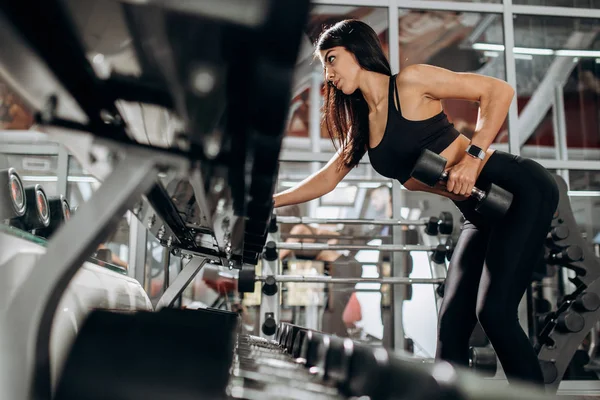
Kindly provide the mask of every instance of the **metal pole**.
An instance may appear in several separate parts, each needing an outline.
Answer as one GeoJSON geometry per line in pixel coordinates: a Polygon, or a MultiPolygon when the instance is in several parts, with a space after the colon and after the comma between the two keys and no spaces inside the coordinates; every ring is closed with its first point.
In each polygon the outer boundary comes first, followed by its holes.
{"type": "Polygon", "coordinates": [[[389,25],[388,29],[389,57],[390,66],[392,75],[400,72],[399,35],[399,15],[398,4],[396,0],[389,0],[388,14],[389,22],[388,20],[389,25]]]}
{"type": "Polygon", "coordinates": [[[68,193],[68,174],[69,156],[68,152],[64,146],[60,146],[58,152],[57,178],[57,195],[64,195],[67,200],[69,198],[68,193]]]}
{"type": "Polygon", "coordinates": [[[384,263],[378,262],[374,262],[376,263],[364,261],[335,261],[331,263],[331,265],[338,266],[344,266],[348,267],[360,265],[361,266],[366,265],[370,265],[377,266],[379,270],[383,264],[384,263]]]}
{"type": "Polygon", "coordinates": [[[148,232],[136,216],[130,214],[129,248],[128,267],[128,275],[138,281],[142,287],[145,287],[145,269],[147,245],[147,238],[148,232]]]}
{"type": "Polygon", "coordinates": [[[278,249],[301,250],[368,250],[408,252],[414,251],[427,252],[438,250],[437,246],[411,245],[390,244],[378,245],[336,245],[320,243],[298,243],[278,242],[276,245],[278,249]]]}
{"type": "Polygon", "coordinates": [[[352,219],[336,218],[332,219],[322,218],[294,217],[286,216],[277,216],[277,223],[284,224],[335,224],[358,225],[374,225],[397,226],[405,226],[424,225],[428,223],[430,219],[428,218],[424,218],[415,220],[395,219],[352,219]]]}
{"type": "MultiPolygon", "coordinates": [[[[555,97],[554,102],[555,106],[554,113],[557,131],[555,132],[555,136],[558,140],[555,145],[558,151],[559,160],[568,160],[567,133],[563,88],[560,84],[556,84],[554,93],[555,97]]],[[[561,177],[565,180],[568,189],[570,186],[569,170],[563,169],[558,172],[561,177]]]]}
{"type": "MultiPolygon", "coordinates": [[[[323,74],[316,68],[311,74],[311,83],[309,95],[309,134],[312,154],[321,153],[321,147],[320,142],[321,140],[321,124],[320,111],[322,99],[321,98],[321,87],[323,80],[323,74]]],[[[309,210],[308,212],[310,216],[316,216],[317,209],[319,205],[319,199],[308,202],[309,210]]],[[[316,173],[320,168],[320,163],[315,161],[311,163],[311,173],[316,173]]]]}
{"type": "MultiPolygon", "coordinates": [[[[444,282],[444,278],[417,278],[395,277],[373,278],[336,278],[328,276],[314,276],[292,275],[276,275],[274,277],[277,282],[286,283],[284,282],[303,283],[316,283],[339,284],[373,283],[386,284],[397,284],[401,285],[422,284],[436,284],[444,282]]],[[[265,281],[268,276],[260,276],[256,277],[256,281],[265,281]]]]}
{"type": "Polygon", "coordinates": [[[362,240],[385,239],[391,239],[391,235],[381,235],[375,236],[359,235],[355,236],[347,235],[335,235],[331,234],[325,235],[326,234],[321,235],[309,234],[281,234],[282,239],[294,238],[295,239],[318,239],[327,240],[331,239],[346,240],[362,240]]]}
{"type": "Polygon", "coordinates": [[[163,273],[164,277],[163,282],[163,294],[168,289],[169,285],[169,280],[170,258],[170,254],[169,247],[164,247],[163,250],[164,251],[163,256],[163,273]]]}
{"type": "Polygon", "coordinates": [[[177,299],[209,259],[205,257],[199,256],[191,259],[174,280],[173,284],[166,289],[158,302],[156,306],[156,310],[166,307],[171,307],[177,299]]]}
{"type": "MultiPolygon", "coordinates": [[[[405,343],[403,321],[403,306],[407,291],[404,286],[393,286],[391,292],[391,299],[393,318],[392,335],[393,341],[392,343],[393,349],[401,351],[405,349],[405,343]]],[[[392,254],[392,273],[393,277],[397,278],[408,277],[407,266],[409,254],[396,252],[392,254]]],[[[392,196],[393,218],[401,218],[401,210],[406,202],[404,194],[398,181],[394,181],[392,188],[392,196]]],[[[401,226],[395,226],[392,228],[393,238],[393,243],[396,245],[406,242],[405,232],[401,226]]]]}
{"type": "Polygon", "coordinates": [[[504,0],[503,20],[504,42],[505,71],[507,83],[515,90],[515,97],[513,98],[509,108],[508,117],[509,143],[509,152],[516,155],[520,155],[521,145],[519,139],[519,132],[518,128],[519,122],[519,116],[517,104],[518,93],[517,90],[516,66],[514,56],[514,30],[512,6],[512,0],[504,0]]]}

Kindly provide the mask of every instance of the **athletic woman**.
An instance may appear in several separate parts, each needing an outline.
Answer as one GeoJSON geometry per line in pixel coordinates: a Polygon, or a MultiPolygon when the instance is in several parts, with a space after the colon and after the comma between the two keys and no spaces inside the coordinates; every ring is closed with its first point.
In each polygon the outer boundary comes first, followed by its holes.
{"type": "Polygon", "coordinates": [[[315,52],[323,65],[327,86],[323,110],[326,126],[333,142],[340,148],[326,166],[294,187],[274,196],[275,207],[306,202],[331,192],[368,151],[371,166],[381,175],[398,180],[407,190],[431,192],[451,199],[465,218],[448,270],[439,320],[436,358],[462,366],[468,366],[468,342],[478,319],[492,344],[510,383],[517,379],[543,385],[542,374],[535,351],[519,323],[517,313],[518,305],[531,279],[533,268],[540,255],[558,200],[557,185],[549,172],[535,161],[490,148],[505,119],[514,94],[513,88],[502,80],[471,73],[455,73],[445,69],[423,64],[406,66],[398,75],[393,75],[376,33],[366,24],[356,20],[344,20],[324,31],[317,41],[315,52]],[[482,188],[493,183],[513,193],[513,202],[503,219],[492,220],[475,211],[476,200],[469,196],[474,185],[482,188]],[[440,102],[444,99],[461,99],[479,102],[479,115],[475,131],[470,139],[458,132],[448,120],[440,102]],[[448,183],[430,187],[410,177],[411,171],[423,149],[428,149],[447,159],[448,183]]]}

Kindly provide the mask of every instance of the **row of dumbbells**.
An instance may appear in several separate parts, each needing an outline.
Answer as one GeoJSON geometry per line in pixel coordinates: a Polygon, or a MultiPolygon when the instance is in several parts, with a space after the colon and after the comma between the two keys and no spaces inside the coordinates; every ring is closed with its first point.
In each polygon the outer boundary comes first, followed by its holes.
{"type": "Polygon", "coordinates": [[[12,168],[0,170],[0,221],[7,221],[10,225],[25,231],[32,232],[41,237],[48,238],[56,231],[61,224],[70,218],[70,207],[67,201],[63,196],[53,197],[48,197],[42,186],[38,184],[29,187],[25,187],[18,173],[12,168]]]}
{"type": "Polygon", "coordinates": [[[557,175],[553,175],[559,190],[559,201],[551,222],[544,249],[544,262],[540,263],[542,270],[540,271],[541,279],[552,276],[563,268],[573,271],[575,275],[568,278],[575,289],[569,292],[563,291],[557,300],[557,304],[552,304],[544,298],[541,286],[534,286],[537,292],[533,303],[535,308],[533,322],[537,334],[536,348],[545,383],[548,387],[557,388],[576,353],[576,350],[600,317],[600,261],[595,255],[591,247],[580,233],[580,229],[575,219],[568,194],[568,187],[566,181],[557,175]]]}
{"type": "Polygon", "coordinates": [[[345,398],[333,384],[323,380],[320,376],[309,369],[282,344],[259,337],[247,335],[239,335],[232,368],[232,375],[227,391],[230,398],[249,399],[301,399],[320,400],[341,399],[345,398]]]}
{"type": "MultiPolygon", "coordinates": [[[[598,260],[586,258],[585,244],[574,223],[574,218],[568,204],[561,202],[554,214],[551,228],[548,233],[545,245],[545,262],[551,266],[565,267],[574,271],[577,277],[585,278],[597,272],[598,260]]],[[[549,334],[554,330],[563,333],[576,333],[584,329],[586,313],[595,312],[600,306],[600,296],[596,293],[586,290],[586,285],[577,278],[571,280],[578,287],[573,293],[566,294],[559,299],[556,310],[552,311],[552,305],[547,301],[540,298],[536,303],[536,321],[538,328],[538,336],[542,344],[549,340],[549,334]]]]}
{"type": "Polygon", "coordinates": [[[457,372],[450,364],[425,362],[416,359],[402,358],[382,348],[355,342],[348,338],[342,338],[286,323],[279,323],[273,340],[245,335],[239,336],[228,393],[231,398],[256,399],[341,399],[365,396],[372,399],[451,399],[474,398],[460,389],[455,380],[457,372]]]}
{"type": "Polygon", "coordinates": [[[426,363],[416,359],[403,358],[384,349],[284,323],[278,324],[274,341],[241,333],[241,319],[237,313],[212,309],[187,310],[164,308],[157,312],[116,313],[104,310],[93,310],[81,328],[68,354],[53,397],[57,400],[92,400],[109,399],[138,400],[193,399],[328,400],[367,397],[371,399],[419,400],[494,399],[547,400],[547,394],[536,396],[522,388],[494,391],[479,377],[443,362],[426,363]]]}

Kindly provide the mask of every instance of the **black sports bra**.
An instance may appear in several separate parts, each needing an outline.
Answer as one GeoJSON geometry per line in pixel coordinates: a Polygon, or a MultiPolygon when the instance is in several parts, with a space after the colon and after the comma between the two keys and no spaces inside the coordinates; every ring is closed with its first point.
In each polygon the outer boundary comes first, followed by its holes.
{"type": "Polygon", "coordinates": [[[423,149],[428,149],[439,154],[453,142],[460,134],[448,120],[444,111],[428,119],[415,121],[406,119],[402,115],[400,103],[396,85],[396,76],[392,75],[390,79],[388,101],[388,115],[386,127],[382,138],[379,144],[373,148],[368,147],[368,152],[371,165],[380,174],[386,177],[399,180],[402,185],[410,178],[410,174],[423,149]],[[398,111],[394,104],[394,94],[398,105],[398,111]]]}

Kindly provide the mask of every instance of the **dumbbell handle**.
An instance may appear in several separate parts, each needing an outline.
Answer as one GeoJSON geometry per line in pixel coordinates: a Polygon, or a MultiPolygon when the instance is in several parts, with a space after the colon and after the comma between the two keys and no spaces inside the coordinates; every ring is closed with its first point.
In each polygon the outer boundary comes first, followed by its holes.
{"type": "MultiPolygon", "coordinates": [[[[476,187],[473,187],[471,191],[471,196],[475,197],[478,201],[479,201],[483,200],[486,196],[486,192],[476,187]]],[[[444,171],[440,177],[440,181],[447,182],[449,176],[447,171],[444,171]]]]}

